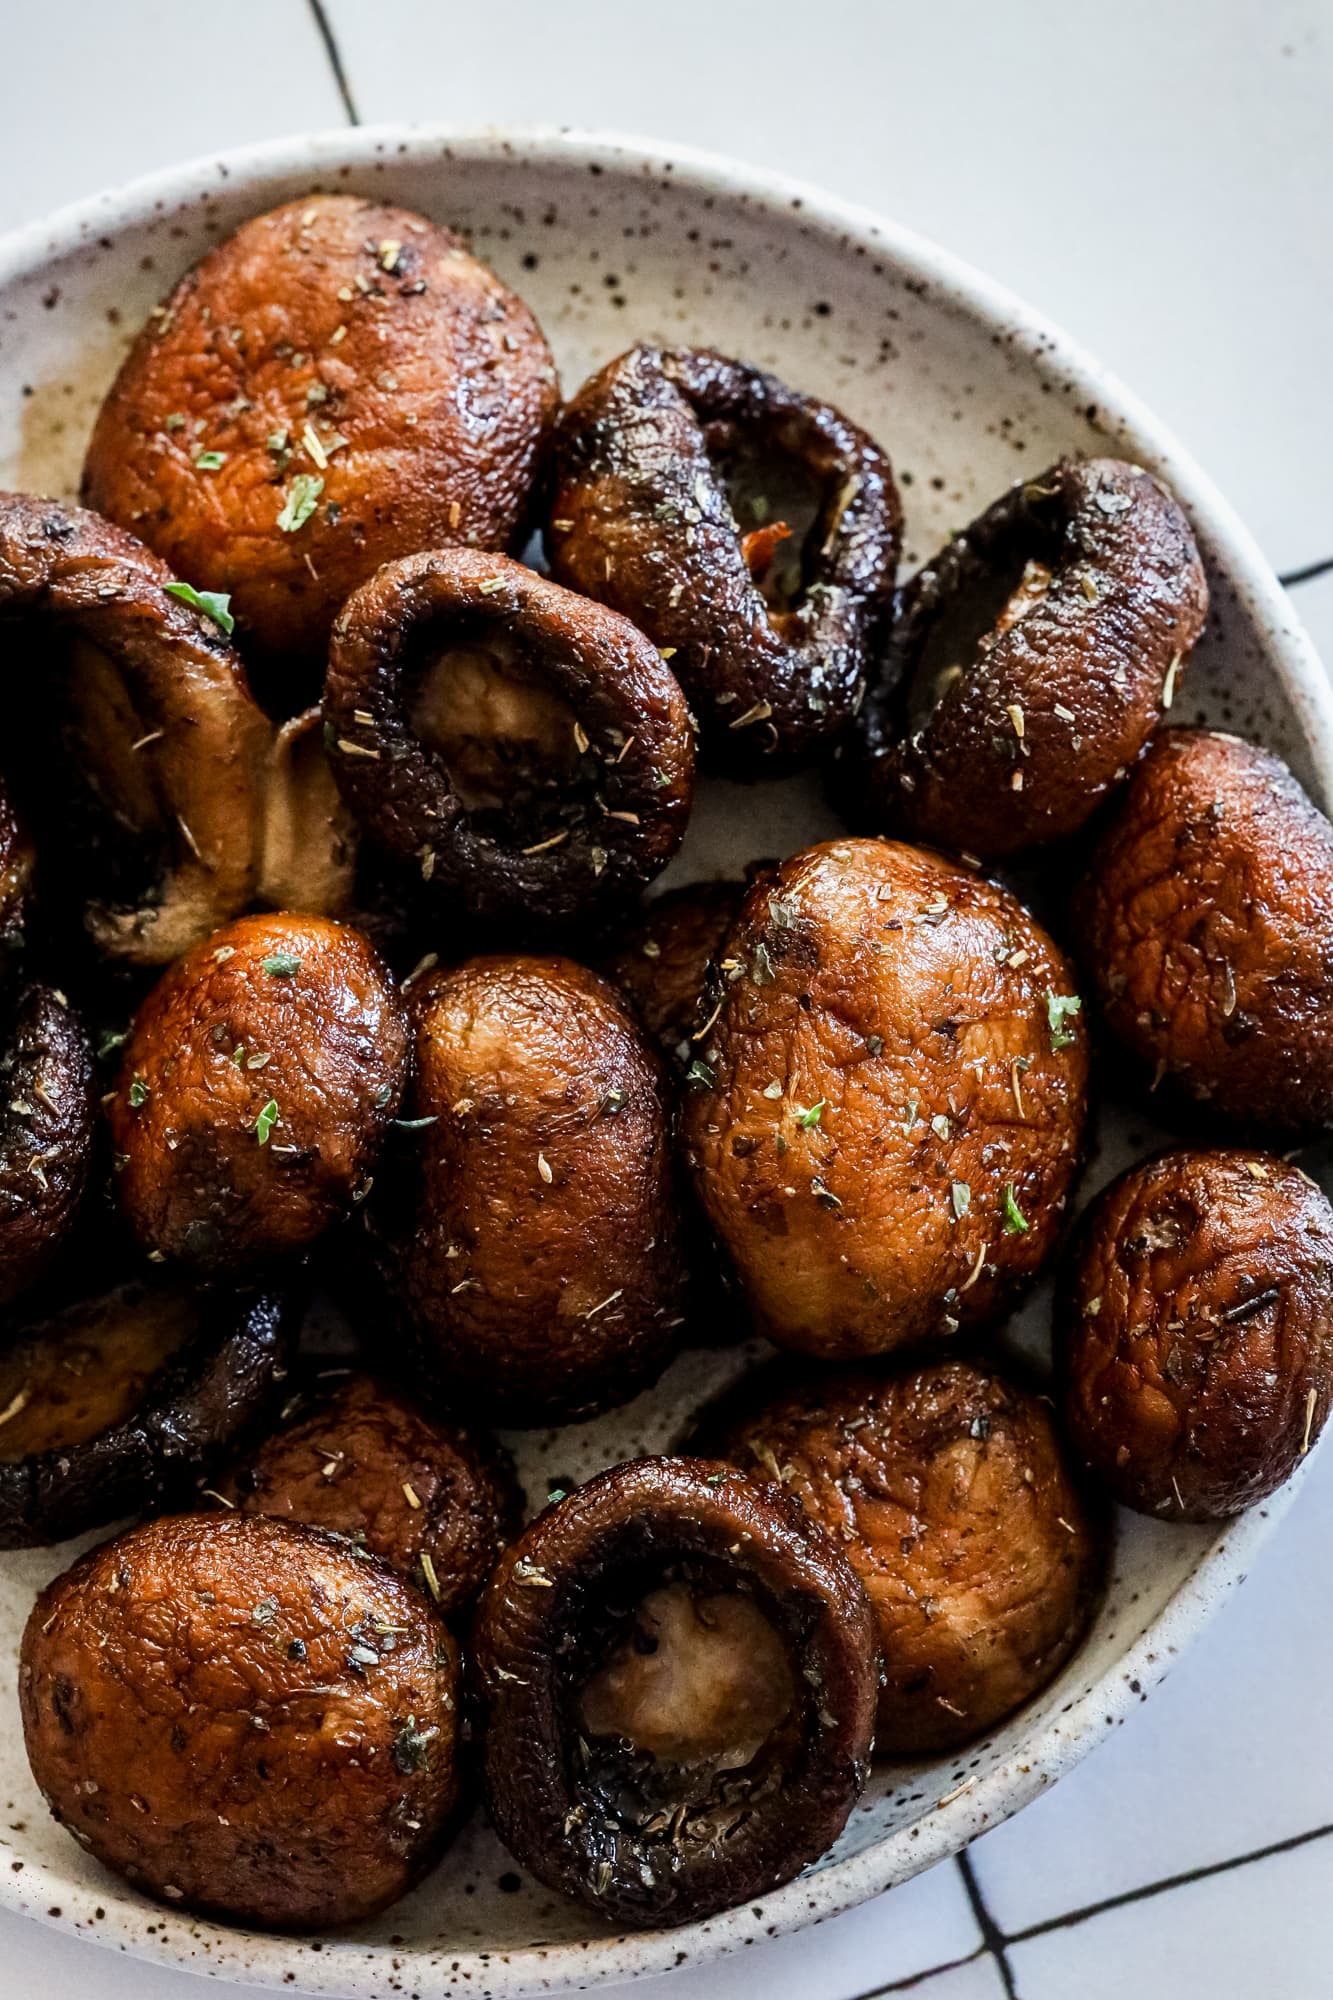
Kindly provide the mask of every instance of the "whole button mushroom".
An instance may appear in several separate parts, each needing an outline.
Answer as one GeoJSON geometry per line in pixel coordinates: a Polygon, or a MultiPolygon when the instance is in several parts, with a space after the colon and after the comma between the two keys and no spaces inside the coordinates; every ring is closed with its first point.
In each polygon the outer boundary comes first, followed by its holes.
{"type": "Polygon", "coordinates": [[[769,374],[709,350],[639,345],[586,382],[563,414],[555,436],[547,541],[556,578],[631,617],[670,660],[698,717],[708,766],[750,778],[816,762],[842,733],[860,704],[890,610],[901,539],[901,513],[889,459],[867,434],[827,403],[799,394],[769,374]]]}
{"type": "Polygon", "coordinates": [[[1203,628],[1209,597],[1190,524],[1169,492],[1146,471],[1118,460],[1070,458],[1003,495],[906,585],[882,675],[861,711],[857,742],[843,753],[861,824],[986,857],[1002,856],[1074,834],[1124,778],[1173,696],[1181,667],[1203,628]]]}
{"type": "Polygon", "coordinates": [[[25,1741],[34,1776],[55,1816],[94,1857],[167,1905],[265,1929],[307,1931],[370,1917],[409,1890],[449,1837],[460,1796],[459,1658],[455,1642],[427,1600],[395,1572],[338,1537],[262,1516],[181,1515],[142,1524],[84,1556],[39,1595],[23,1636],[18,1680],[25,1741]]]}
{"type": "Polygon", "coordinates": [[[350,195],[312,195],[249,220],[188,272],[133,345],[98,416],[83,471],[88,503],[138,534],[198,587],[229,594],[242,634],[266,656],[283,705],[291,709],[323,656],[335,612],[352,590],[392,557],[451,541],[501,549],[513,543],[527,511],[539,451],[559,398],[551,354],[529,309],[448,230],[409,211],[350,195]]]}
{"type": "Polygon", "coordinates": [[[416,1043],[410,1117],[380,1181],[370,1219],[378,1234],[386,1281],[420,1365],[446,1396],[467,1395],[521,1423],[562,1420],[622,1404],[656,1377],[675,1349],[680,1330],[682,1274],[666,1092],[659,1063],[614,990],[590,971],[563,958],[514,955],[478,958],[415,982],[408,997],[416,1043]]]}
{"type": "Polygon", "coordinates": [[[240,1272],[304,1248],[365,1195],[382,1138],[399,1105],[407,1065],[407,1031],[400,1002],[379,956],[358,930],[318,917],[277,914],[244,917],[195,948],[164,975],[135,1016],[108,1112],[119,1204],[140,1242],[152,1252],[214,1275],[240,1272]]]}
{"type": "Polygon", "coordinates": [[[1087,1630],[1104,1569],[1106,1527],[1066,1460],[1049,1402],[984,1367],[953,1360],[885,1376],[841,1371],[799,1382],[736,1418],[718,1445],[719,1453],[756,1479],[776,1482],[833,1538],[861,1579],[875,1615],[884,1662],[874,1741],[879,1756],[924,1756],[959,1746],[1000,1721],[1050,1682],[1087,1630]]]}
{"type": "Polygon", "coordinates": [[[1333,1402],[1333,1206],[1301,1169],[1264,1153],[1180,1148],[1166,1151],[1123,1174],[1102,1194],[1085,1219],[1057,1301],[1057,1350],[1067,1430],[1074,1448],[1122,1504],[1170,1520],[1221,1520],[1259,1501],[1287,1479],[1319,1436],[1333,1402]]]}
{"type": "Polygon", "coordinates": [[[699,1199],[733,1265],[760,1328],[778,1343],[828,1359],[872,1355],[992,1319],[1035,1272],[1053,1246],[1080,1161],[1088,1060],[1079,1000],[1066,959],[1013,895],[932,853],[892,842],[846,839],[798,853],[751,890],[718,963],[710,1013],[687,1076],[684,1133],[699,1199]]]}
{"type": "Polygon", "coordinates": [[[1108,1027],[1150,1075],[1247,1128],[1294,1134],[1318,1132],[1333,1119],[1333,830],[1280,758],[1233,735],[1198,729],[1170,729],[1154,740],[1094,854],[1074,904],[1078,941],[1108,1027]]]}
{"type": "Polygon", "coordinates": [[[488,1809],[505,1844],[539,1879],[627,1928],[682,1924],[752,1900],[792,1878],[840,1834],[867,1776],[879,1665],[875,1626],[861,1586],[841,1551],[784,1496],[766,1492],[718,1461],[652,1457],[621,1463],[548,1507],[505,1554],[481,1601],[474,1630],[475,1663],[484,1719],[484,1779],[488,1809]]]}

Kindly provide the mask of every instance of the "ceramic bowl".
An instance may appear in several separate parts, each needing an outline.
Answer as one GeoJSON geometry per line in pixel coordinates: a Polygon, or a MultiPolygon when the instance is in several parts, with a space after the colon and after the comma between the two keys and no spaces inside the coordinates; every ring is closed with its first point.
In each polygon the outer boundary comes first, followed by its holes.
{"type": "MultiPolygon", "coordinates": [[[[912,564],[999,490],[1069,450],[1121,452],[1160,471],[1190,510],[1210,567],[1214,615],[1177,700],[1175,719],[1217,722],[1271,744],[1327,806],[1333,777],[1333,700],[1321,669],[1260,553],[1200,472],[1119,385],[1002,289],[906,231],[825,196],[713,159],[572,133],[479,134],[394,129],[333,132],[191,164],[69,210],[0,244],[0,484],[72,494],[92,416],[129,339],[184,267],[249,215],[315,189],[353,190],[402,203],[467,232],[479,253],[530,300],[552,342],[567,387],[640,336],[710,344],[744,356],[839,404],[888,446],[903,485],[912,564]]],[[[427,1882],[372,1925],[315,1941],[254,1935],[157,1908],[100,1868],[49,1817],[26,1768],[14,1696],[14,1653],[36,1587],[71,1557],[69,1548],[1,1557],[0,1900],[111,1946],[237,1980],[333,1995],[526,1995],[656,1973],[824,1918],[926,1868],[1029,1801],[1128,1717],[1245,1571],[1292,1489],[1220,1531],[1120,1519],[1109,1594],[1088,1640],[1055,1683],[1002,1729],[945,1761],[880,1769],[836,1848],[798,1879],[757,1903],[678,1931],[620,1937],[523,1877],[479,1821],[427,1882]]],[[[518,1440],[521,1469],[535,1500],[616,1458],[678,1443],[700,1403],[747,1365],[745,1351],[686,1353],[655,1391],[607,1420],[518,1440]]],[[[838,829],[814,781],[704,789],[674,880],[793,850],[838,829]]],[[[1085,1192],[1158,1139],[1139,1112],[1105,1110],[1085,1192]]],[[[1040,1292],[1019,1319],[1018,1338],[1040,1351],[1048,1306],[1040,1292]]]]}

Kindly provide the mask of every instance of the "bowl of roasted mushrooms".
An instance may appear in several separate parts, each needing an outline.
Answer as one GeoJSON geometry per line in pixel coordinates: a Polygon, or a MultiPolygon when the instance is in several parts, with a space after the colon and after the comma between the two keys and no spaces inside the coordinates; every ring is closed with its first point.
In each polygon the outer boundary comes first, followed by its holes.
{"type": "Polygon", "coordinates": [[[1333,1104],[1333,696],[1262,559],[1199,472],[1089,361],[992,285],[875,218],[719,162],[607,141],[366,131],[302,140],[172,171],[0,244],[0,616],[8,705],[0,758],[0,1606],[4,1901],[125,1951],[315,1993],[530,1994],[667,1969],[814,1921],[905,1879],[1020,1807],[1126,1717],[1241,1576],[1300,1481],[1333,1404],[1333,1212],[1315,1171],[1333,1104]]]}

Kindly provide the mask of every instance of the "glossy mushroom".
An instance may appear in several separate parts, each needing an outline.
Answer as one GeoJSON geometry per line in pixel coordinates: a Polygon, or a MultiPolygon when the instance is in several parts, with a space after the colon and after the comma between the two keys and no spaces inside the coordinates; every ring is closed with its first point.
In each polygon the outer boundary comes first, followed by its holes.
{"type": "Polygon", "coordinates": [[[830,405],[797,393],[771,375],[708,350],[639,345],[583,384],[556,429],[547,540],[556,577],[630,617],[669,658],[700,720],[704,757],[711,767],[750,777],[810,764],[829,748],[857,712],[887,619],[900,549],[901,514],[889,460],[869,436],[830,405]]]}
{"type": "Polygon", "coordinates": [[[89,1181],[96,1141],[96,1105],[92,1051],[85,1030],[63,994],[48,986],[33,984],[20,993],[7,1023],[0,1058],[0,1305],[11,1301],[47,1270],[73,1227],[89,1181]]]}
{"type": "Polygon", "coordinates": [[[688,1062],[692,1035],[700,1025],[700,1006],[710,966],[720,954],[746,894],[746,884],[738,881],[700,881],[671,890],[651,900],[637,920],[623,930],[611,955],[604,960],[601,968],[629,999],[647,1031],[666,1057],[688,1062]]]}

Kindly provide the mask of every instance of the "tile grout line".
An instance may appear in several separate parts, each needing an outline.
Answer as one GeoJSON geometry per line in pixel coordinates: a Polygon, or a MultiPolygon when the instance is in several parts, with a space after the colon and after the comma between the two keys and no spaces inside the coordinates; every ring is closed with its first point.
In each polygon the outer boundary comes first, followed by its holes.
{"type": "Polygon", "coordinates": [[[969,1954],[930,1965],[917,1972],[895,1979],[854,1996],[854,2000],[885,2000],[885,1996],[911,1992],[941,1974],[972,1964],[989,1955],[989,1948],[983,1943],[969,1954]]]}
{"type": "Polygon", "coordinates": [[[964,1848],[955,1858],[972,1911],[982,1935],[984,1949],[993,1957],[1007,2000],[1018,2000],[1013,1973],[1006,1954],[1004,1934],[987,1907],[973,1868],[968,1849],[964,1848]]]}
{"type": "Polygon", "coordinates": [[[1333,555],[1296,569],[1279,574],[1278,581],[1288,589],[1316,579],[1333,570],[1333,555]]]}
{"type": "Polygon", "coordinates": [[[356,127],[361,121],[337,39],[330,20],[324,0],[308,0],[308,4],[335,80],[348,123],[356,127]]]}

